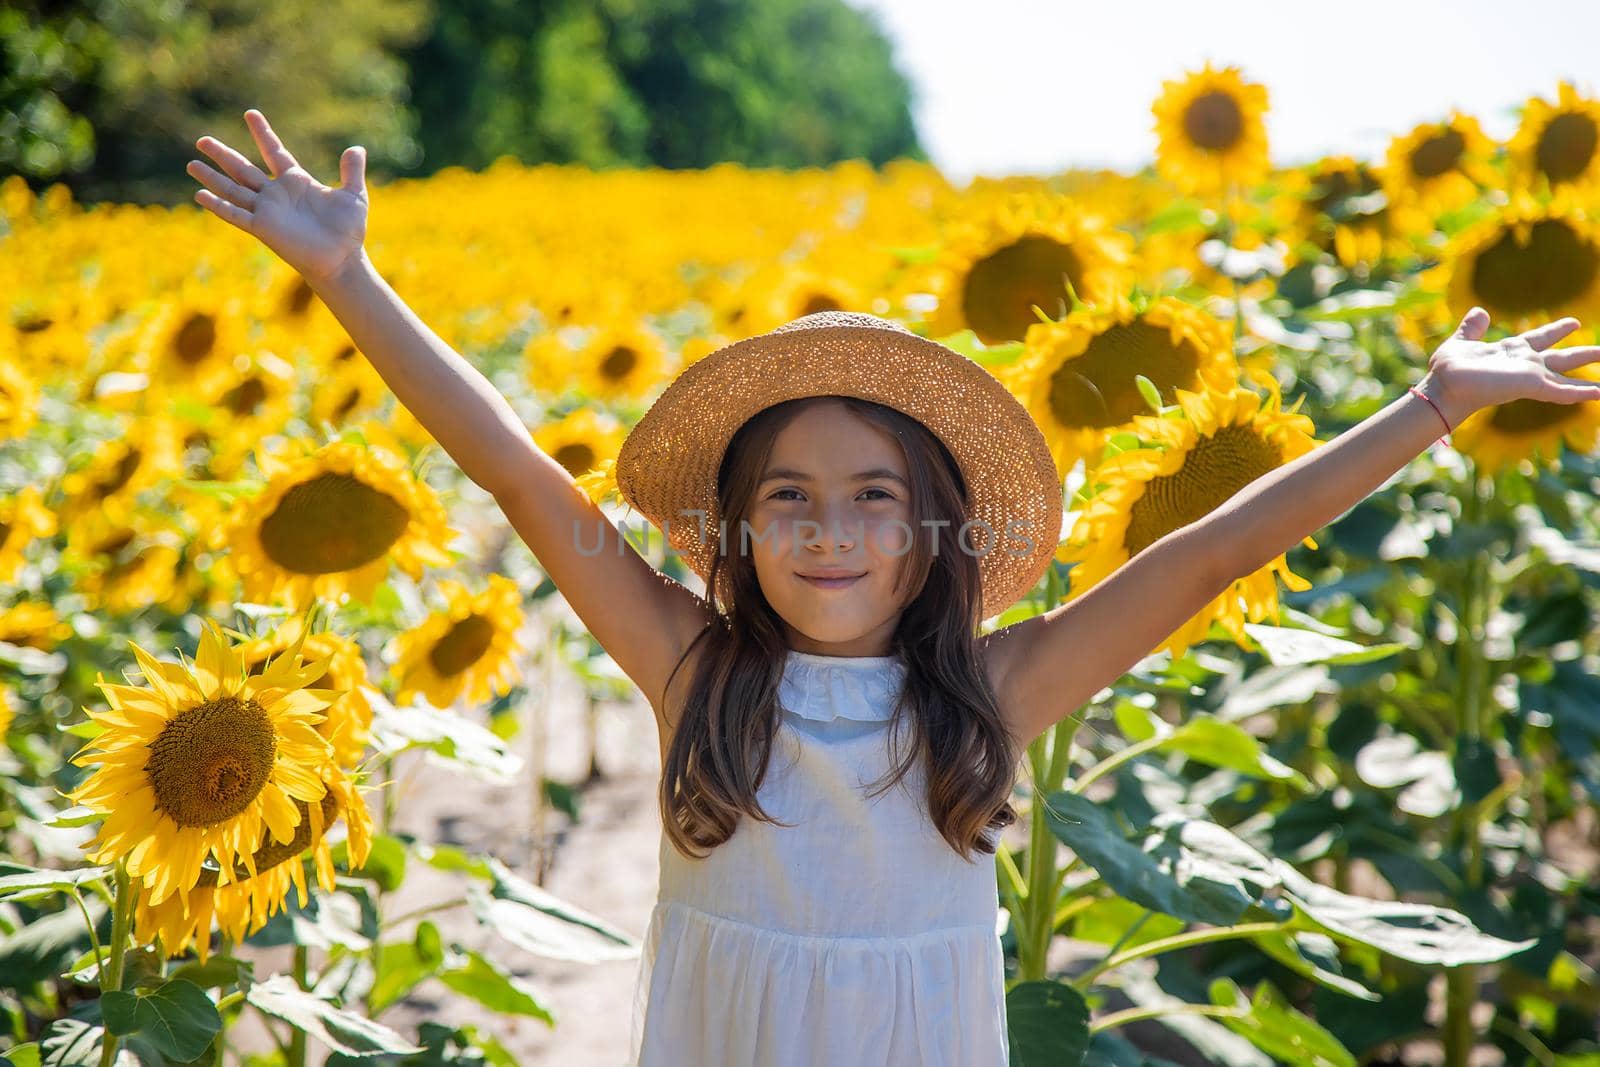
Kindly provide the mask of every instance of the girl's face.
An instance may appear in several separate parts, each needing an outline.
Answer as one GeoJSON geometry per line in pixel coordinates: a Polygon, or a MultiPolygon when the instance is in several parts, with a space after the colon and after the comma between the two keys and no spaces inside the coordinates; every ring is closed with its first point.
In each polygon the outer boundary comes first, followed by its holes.
{"type": "Polygon", "coordinates": [[[757,488],[746,531],[730,531],[729,551],[749,551],[764,596],[788,626],[790,644],[798,650],[828,655],[860,656],[885,654],[905,599],[896,586],[914,537],[908,473],[898,440],[836,401],[821,401],[806,408],[778,434],[757,488]],[[833,582],[809,577],[834,572],[855,577],[833,582]]]}

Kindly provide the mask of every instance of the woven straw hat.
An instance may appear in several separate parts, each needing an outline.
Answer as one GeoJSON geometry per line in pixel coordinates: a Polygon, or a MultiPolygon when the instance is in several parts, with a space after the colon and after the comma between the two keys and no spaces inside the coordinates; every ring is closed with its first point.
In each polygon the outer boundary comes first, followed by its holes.
{"type": "MultiPolygon", "coordinates": [[[[950,449],[968,486],[970,527],[960,542],[977,555],[983,586],[983,619],[995,616],[1028,592],[1042,576],[1058,544],[1063,510],[1063,488],[1044,437],[1027,411],[988,370],[970,359],[891,320],[856,312],[829,311],[810,314],[714,351],[684,369],[626,436],[615,463],[616,486],[623,500],[668,534],[668,542],[705,582],[717,551],[722,520],[718,510],[716,478],[727,445],[741,424],[765,408],[790,399],[830,394],[857,397],[889,406],[920,421],[950,449]]],[[[729,530],[727,545],[737,547],[737,531],[729,530]]]]}

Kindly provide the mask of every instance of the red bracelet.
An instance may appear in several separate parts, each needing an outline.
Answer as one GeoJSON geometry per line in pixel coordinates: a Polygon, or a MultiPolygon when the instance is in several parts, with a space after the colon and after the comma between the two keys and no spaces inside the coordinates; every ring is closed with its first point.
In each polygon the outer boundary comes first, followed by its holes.
{"type": "MultiPolygon", "coordinates": [[[[1408,391],[1413,393],[1425,400],[1436,412],[1446,427],[1447,434],[1453,432],[1448,421],[1435,403],[1428,397],[1413,386],[1414,387],[1408,387],[1408,391]]],[[[1440,437],[1440,441],[1448,443],[1445,437],[1440,437]]]]}

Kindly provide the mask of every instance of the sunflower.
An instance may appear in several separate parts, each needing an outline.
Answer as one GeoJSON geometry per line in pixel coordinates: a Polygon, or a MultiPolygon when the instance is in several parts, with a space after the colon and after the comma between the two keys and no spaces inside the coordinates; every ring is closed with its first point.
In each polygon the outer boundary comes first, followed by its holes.
{"type": "Polygon", "coordinates": [[[447,566],[454,561],[447,547],[453,536],[443,507],[431,487],[412,473],[400,456],[384,445],[341,438],[314,450],[307,441],[297,441],[298,456],[259,451],[256,459],[269,484],[257,497],[240,503],[237,516],[222,535],[232,549],[248,600],[274,603],[281,595],[290,606],[300,608],[317,596],[337,601],[344,592],[367,602],[394,562],[416,580],[425,566],[447,566]]]}
{"type": "MultiPolygon", "coordinates": [[[[364,692],[370,681],[362,649],[354,640],[332,632],[317,632],[305,636],[303,646],[307,656],[328,664],[325,676],[315,679],[323,686],[343,693],[328,706],[317,730],[333,747],[333,758],[340,767],[353,767],[359,763],[369,742],[374,711],[364,692]]],[[[305,620],[300,614],[284,619],[274,632],[240,642],[235,650],[250,675],[258,675],[277,656],[300,639],[305,620]]]]}
{"type": "Polygon", "coordinates": [[[1035,305],[1052,318],[1064,316],[1072,306],[1071,294],[1090,303],[1125,289],[1132,276],[1133,256],[1131,239],[1067,198],[1047,193],[1015,193],[981,201],[971,214],[952,223],[935,262],[923,269],[921,281],[937,299],[937,307],[927,326],[929,336],[944,337],[970,328],[983,344],[996,345],[1023,340],[1028,327],[1040,321],[1035,305]]]}
{"type": "Polygon", "coordinates": [[[539,426],[532,434],[536,446],[553,458],[576,479],[593,470],[608,460],[615,460],[626,433],[615,419],[596,412],[592,407],[577,408],[562,418],[539,426]]]}
{"type": "Polygon", "coordinates": [[[470,703],[480,704],[508,691],[518,672],[513,656],[522,649],[515,636],[522,621],[521,601],[516,584],[501,575],[490,574],[486,591],[472,595],[462,583],[445,580],[438,585],[449,606],[432,614],[418,626],[397,637],[398,654],[394,669],[398,682],[397,702],[405,702],[412,693],[420,691],[435,708],[448,708],[464,694],[470,703]]]}
{"type": "Polygon", "coordinates": [[[801,316],[823,311],[864,310],[870,302],[871,294],[867,289],[848,280],[842,270],[829,270],[808,262],[800,264],[776,263],[750,277],[744,283],[748,296],[745,314],[741,317],[740,327],[752,334],[765,332],[801,316]]]}
{"type": "Polygon", "coordinates": [[[561,397],[569,391],[579,388],[583,380],[578,353],[562,339],[561,331],[545,331],[532,334],[524,345],[522,356],[528,384],[535,392],[554,397],[561,397]]]}
{"type": "Polygon", "coordinates": [[[166,664],[129,643],[146,679],[143,687],[98,682],[111,708],[88,714],[103,729],[72,762],[99,767],[70,795],[73,800],[106,815],[95,838],[85,846],[93,863],[125,860],[129,874],[142,880],[152,906],[177,893],[185,897],[198,883],[208,854],[219,868],[218,884],[231,884],[238,865],[255,874],[254,855],[269,841],[290,842],[303,816],[295,801],[319,802],[327,790],[320,774],[331,759],[331,746],[315,731],[323,709],[339,693],[305,687],[326,670],[324,662],[301,663],[299,641],[256,677],[246,677],[242,662],[213,623],[206,621],[194,664],[166,664]]]}
{"type": "Polygon", "coordinates": [[[87,514],[71,523],[62,558],[76,578],[75,586],[89,609],[115,615],[129,614],[167,603],[179,592],[176,579],[184,535],[168,515],[142,508],[122,513],[104,512],[87,514]]]}
{"type": "Polygon", "coordinates": [[[330,364],[323,376],[310,391],[310,422],[315,426],[326,424],[336,430],[365,421],[374,421],[383,409],[392,391],[377,370],[365,358],[356,358],[345,362],[330,364]]]}
{"type": "Polygon", "coordinates": [[[1332,253],[1345,267],[1376,264],[1388,251],[1401,249],[1402,228],[1390,206],[1378,173],[1365,163],[1347,156],[1329,156],[1289,174],[1285,183],[1288,191],[1299,198],[1293,225],[1298,244],[1308,245],[1317,253],[1332,253]]]}
{"type": "Polygon", "coordinates": [[[1466,205],[1495,181],[1488,160],[1494,155],[1494,146],[1474,117],[1453,110],[1445,120],[1417,125],[1410,132],[1391,141],[1380,176],[1390,207],[1415,206],[1431,217],[1466,205]]]}
{"type": "MultiPolygon", "coordinates": [[[[1084,507],[1056,555],[1063,562],[1071,562],[1069,599],[1085,592],[1158,539],[1209,514],[1249,483],[1316,447],[1310,418],[1284,409],[1275,390],[1265,401],[1247,388],[1224,393],[1176,390],[1184,419],[1140,415],[1133,417],[1139,437],[1165,447],[1138,447],[1118,453],[1096,466],[1092,480],[1097,490],[1084,507]]],[[[1180,658],[1191,645],[1205,639],[1215,619],[1242,645],[1250,646],[1244,620],[1259,622],[1279,612],[1275,573],[1294,591],[1309,589],[1310,584],[1290,571],[1282,554],[1261,568],[1236,582],[1156,647],[1180,658]]],[[[1303,542],[1314,549],[1317,543],[1308,536],[1303,542]]]]}
{"type": "Polygon", "coordinates": [[[1153,104],[1158,138],[1156,164],[1158,173],[1188,195],[1209,196],[1256,184],[1267,176],[1269,164],[1264,116],[1269,105],[1266,87],[1244,81],[1238,68],[1228,67],[1216,71],[1208,61],[1203,70],[1189,74],[1181,81],[1164,81],[1162,94],[1153,104]]]}
{"type": "Polygon", "coordinates": [[[6,355],[0,355],[0,440],[21,438],[27,434],[37,420],[39,388],[34,379],[20,363],[6,355]]]}
{"type": "Polygon", "coordinates": [[[249,327],[247,309],[240,296],[219,294],[219,287],[188,279],[174,293],[166,294],[142,327],[139,343],[141,359],[137,369],[149,375],[151,389],[157,393],[172,392],[203,396],[212,392],[217,381],[230,372],[235,354],[246,347],[249,327]]]}
{"type": "Polygon", "coordinates": [[[53,604],[47,601],[23,600],[0,611],[0,641],[45,651],[53,650],[59,643],[73,636],[74,630],[72,623],[60,617],[53,604]]]}
{"type": "Polygon", "coordinates": [[[1600,311],[1600,233],[1589,219],[1571,205],[1570,197],[1562,196],[1542,203],[1518,192],[1500,212],[1457,234],[1438,264],[1423,278],[1424,286],[1444,293],[1449,313],[1458,321],[1474,306],[1482,306],[1497,325],[1514,331],[1570,315],[1586,321],[1600,311]]]}
{"type": "MultiPolygon", "coordinates": [[[[1556,469],[1563,446],[1576,453],[1593,454],[1600,442],[1600,400],[1566,404],[1520,397],[1506,403],[1480,409],[1462,420],[1451,435],[1451,445],[1471,458],[1484,473],[1492,474],[1525,461],[1556,469]]],[[[1571,377],[1600,383],[1600,367],[1590,363],[1565,372],[1571,377]]],[[[1575,342],[1571,335],[1553,351],[1575,342]]]]}
{"type": "Polygon", "coordinates": [[[30,485],[24,487],[18,492],[0,500],[0,581],[14,582],[25,561],[25,553],[29,545],[41,538],[53,536],[57,531],[57,515],[43,504],[42,495],[38,488],[30,485]]]}
{"type": "Polygon", "coordinates": [[[1530,98],[1525,104],[1518,130],[1508,144],[1508,151],[1520,181],[1529,185],[1541,179],[1552,189],[1584,194],[1600,191],[1600,100],[1579,94],[1572,83],[1564,81],[1559,85],[1557,102],[1553,105],[1541,98],[1530,98]]]}
{"type": "Polygon", "coordinates": [[[662,339],[641,321],[630,325],[604,326],[589,336],[576,356],[576,365],[582,387],[587,395],[602,400],[639,400],[662,382],[670,365],[669,353],[662,339]]]}
{"type": "Polygon", "coordinates": [[[1149,409],[1134,379],[1141,374],[1150,379],[1166,404],[1175,403],[1175,389],[1231,389],[1238,382],[1229,329],[1211,315],[1168,296],[1137,305],[1121,295],[1094,306],[1084,305],[1055,323],[1036,323],[1027,333],[1023,356],[998,370],[997,376],[1023,403],[1043,431],[1063,480],[1082,456],[1093,467],[1108,435],[1149,409]]]}
{"type": "Polygon", "coordinates": [[[96,445],[86,463],[76,466],[62,477],[62,489],[65,499],[60,509],[62,516],[69,521],[91,513],[104,513],[125,516],[130,512],[139,493],[184,476],[184,427],[177,420],[155,416],[127,417],[123,434],[96,445]]]}
{"type": "Polygon", "coordinates": [[[258,931],[283,907],[292,887],[302,908],[309,902],[303,862],[309,849],[320,887],[330,893],[335,887],[332,852],[326,833],[341,816],[346,823],[348,864],[352,870],[363,866],[370,852],[372,816],[353,782],[336,766],[325,767],[322,779],[327,790],[317,802],[295,801],[301,817],[290,842],[271,841],[253,854],[254,875],[244,864],[237,865],[229,884],[218,885],[220,868],[203,866],[198,884],[189,891],[187,901],[177,893],[152,906],[146,893],[137,898],[134,916],[134,937],[139,944],[154,944],[159,940],[164,956],[178,956],[193,945],[202,964],[209,956],[212,923],[236,944],[258,931]]]}
{"type": "Polygon", "coordinates": [[[235,367],[217,381],[212,395],[195,411],[204,414],[199,426],[203,442],[210,446],[206,462],[206,474],[215,479],[230,479],[239,475],[246,456],[257,441],[280,428],[292,416],[296,390],[295,368],[267,348],[258,348],[250,354],[237,357],[235,367]]]}

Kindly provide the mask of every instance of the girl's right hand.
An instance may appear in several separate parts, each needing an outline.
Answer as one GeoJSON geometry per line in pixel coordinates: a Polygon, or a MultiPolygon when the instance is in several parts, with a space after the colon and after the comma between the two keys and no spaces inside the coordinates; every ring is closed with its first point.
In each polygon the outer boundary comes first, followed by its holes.
{"type": "Polygon", "coordinates": [[[246,123],[271,173],[270,178],[239,152],[212,137],[203,136],[195,143],[227,173],[220,173],[197,159],[190,162],[185,170],[207,188],[196,191],[195,199],[218,217],[253,235],[313,284],[329,280],[362,257],[369,201],[364,181],[365,149],[357,145],[346,149],[340,159],[341,187],[325,186],[303,169],[283,145],[261,112],[251,108],[244,113],[246,123]]]}

